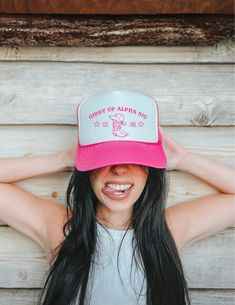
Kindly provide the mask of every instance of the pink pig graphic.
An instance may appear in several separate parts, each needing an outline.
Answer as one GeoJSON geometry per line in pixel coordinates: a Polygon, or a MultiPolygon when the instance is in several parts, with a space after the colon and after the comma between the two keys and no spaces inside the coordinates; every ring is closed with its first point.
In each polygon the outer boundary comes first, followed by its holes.
{"type": "Polygon", "coordinates": [[[112,132],[114,136],[121,137],[125,137],[129,135],[127,132],[122,129],[123,127],[123,125],[127,125],[125,121],[124,122],[125,116],[122,114],[118,113],[114,115],[110,115],[109,118],[113,121],[112,132]]]}

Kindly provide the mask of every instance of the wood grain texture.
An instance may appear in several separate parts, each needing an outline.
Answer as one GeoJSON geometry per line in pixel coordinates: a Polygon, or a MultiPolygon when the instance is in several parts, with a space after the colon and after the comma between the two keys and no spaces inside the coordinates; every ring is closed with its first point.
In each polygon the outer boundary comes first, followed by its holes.
{"type": "MultiPolygon", "coordinates": [[[[77,145],[77,126],[42,125],[2,126],[0,124],[0,148],[1,146],[0,157],[12,157],[44,155],[53,154],[71,147],[77,145]]],[[[215,127],[211,128],[178,126],[176,127],[164,126],[164,128],[172,138],[183,145],[188,150],[210,157],[214,158],[219,161],[227,164],[232,165],[234,161],[235,147],[234,139],[235,135],[234,126],[224,127],[215,127]]]]}
{"type": "Polygon", "coordinates": [[[222,125],[234,125],[235,111],[234,104],[235,98],[234,80],[235,82],[234,66],[229,64],[199,65],[157,64],[153,65],[143,64],[113,64],[71,63],[17,62],[0,62],[0,124],[77,124],[76,109],[78,104],[82,99],[105,90],[118,89],[133,89],[149,94],[156,98],[159,106],[161,125],[168,125],[215,126],[222,125]]]}
{"type": "MultiPolygon", "coordinates": [[[[234,290],[224,289],[215,289],[211,290],[207,289],[189,289],[189,293],[191,300],[191,305],[230,305],[234,303],[235,299],[234,290]]],[[[0,289],[0,305],[36,305],[37,297],[39,296],[40,290],[38,289],[0,289]]]]}
{"type": "Polygon", "coordinates": [[[49,267],[47,259],[45,254],[42,248],[36,243],[31,239],[22,234],[14,229],[7,227],[0,227],[0,234],[0,287],[5,288],[40,288],[42,285],[42,280],[45,274],[49,267]]]}
{"type": "Polygon", "coordinates": [[[235,298],[234,289],[228,290],[227,289],[221,290],[212,290],[202,289],[200,290],[190,290],[189,292],[191,299],[191,305],[221,305],[221,304],[225,305],[229,305],[234,304],[235,300],[235,298]]]}
{"type": "Polygon", "coordinates": [[[123,16],[119,15],[111,16],[90,16],[90,17],[79,15],[64,16],[54,15],[0,15],[0,46],[83,46],[87,47],[104,46],[181,46],[206,46],[215,44],[226,39],[234,37],[234,21],[233,15],[206,15],[200,16],[196,15],[184,16],[173,15],[167,16],[156,15],[146,16],[123,16]]]}
{"type": "Polygon", "coordinates": [[[0,2],[0,13],[27,13],[36,14],[40,13],[47,14],[154,14],[165,13],[170,14],[185,13],[187,14],[192,13],[211,13],[232,14],[234,11],[234,4],[232,0],[227,0],[222,2],[219,0],[209,0],[205,1],[201,0],[183,0],[179,1],[167,0],[163,1],[157,0],[134,0],[128,1],[122,0],[118,1],[112,0],[105,1],[101,0],[66,0],[68,1],[56,0],[6,0],[0,2]]]}
{"type": "Polygon", "coordinates": [[[231,40],[227,40],[212,46],[197,47],[183,46],[174,46],[170,47],[156,46],[145,46],[105,47],[0,47],[0,61],[48,61],[54,62],[58,61],[67,62],[114,63],[133,63],[137,64],[144,63],[185,63],[234,63],[235,53],[234,42],[231,40]]]}

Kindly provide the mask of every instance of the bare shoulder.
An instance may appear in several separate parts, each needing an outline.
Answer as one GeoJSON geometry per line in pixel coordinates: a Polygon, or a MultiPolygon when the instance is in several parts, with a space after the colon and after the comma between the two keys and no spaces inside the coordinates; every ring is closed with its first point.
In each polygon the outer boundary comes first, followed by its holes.
{"type": "Polygon", "coordinates": [[[229,227],[235,226],[235,195],[219,193],[217,194],[210,195],[176,204],[166,209],[166,217],[167,223],[176,243],[179,252],[185,247],[195,242],[217,233],[229,227]]]}

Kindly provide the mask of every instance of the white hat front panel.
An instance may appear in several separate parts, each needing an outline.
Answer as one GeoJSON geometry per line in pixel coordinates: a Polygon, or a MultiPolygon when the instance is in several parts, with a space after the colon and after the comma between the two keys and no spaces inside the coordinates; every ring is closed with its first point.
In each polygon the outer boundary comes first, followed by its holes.
{"type": "Polygon", "coordinates": [[[158,141],[158,134],[157,130],[158,126],[158,118],[157,107],[153,99],[143,94],[134,91],[124,90],[117,90],[115,91],[109,91],[89,98],[81,103],[78,108],[78,113],[77,115],[79,131],[79,141],[80,145],[88,145],[100,143],[108,141],[137,141],[155,143],[158,141]]]}

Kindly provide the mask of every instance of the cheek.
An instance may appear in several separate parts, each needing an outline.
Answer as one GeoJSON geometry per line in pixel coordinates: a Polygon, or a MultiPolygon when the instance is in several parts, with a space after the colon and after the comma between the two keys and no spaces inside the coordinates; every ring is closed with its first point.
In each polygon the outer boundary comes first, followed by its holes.
{"type": "Polygon", "coordinates": [[[143,191],[145,187],[146,183],[146,182],[142,183],[139,187],[140,195],[143,191]]]}
{"type": "Polygon", "coordinates": [[[140,195],[143,191],[146,185],[147,179],[147,175],[144,175],[142,179],[141,180],[138,185],[138,189],[140,193],[140,195]]]}
{"type": "Polygon", "coordinates": [[[90,175],[90,182],[93,189],[94,189],[98,188],[96,187],[99,181],[99,172],[98,170],[94,170],[90,175]]]}
{"type": "Polygon", "coordinates": [[[94,193],[97,195],[98,186],[96,180],[91,179],[90,183],[91,181],[91,187],[94,193]]]}
{"type": "Polygon", "coordinates": [[[93,178],[95,177],[90,177],[90,184],[93,191],[97,198],[98,193],[97,192],[97,184],[95,179],[93,178]]]}
{"type": "Polygon", "coordinates": [[[144,179],[140,181],[138,181],[140,182],[136,184],[135,195],[136,199],[138,199],[142,193],[144,189],[146,184],[146,180],[144,179]]]}
{"type": "Polygon", "coordinates": [[[91,185],[92,189],[98,200],[102,199],[101,198],[101,189],[102,187],[100,182],[95,179],[93,181],[91,178],[91,185]]]}
{"type": "Polygon", "coordinates": [[[148,178],[148,172],[149,174],[148,169],[148,168],[143,167],[141,172],[139,182],[140,180],[140,184],[144,187],[146,183],[148,178]]]}

